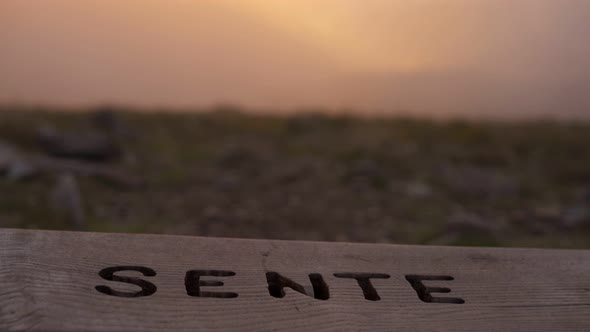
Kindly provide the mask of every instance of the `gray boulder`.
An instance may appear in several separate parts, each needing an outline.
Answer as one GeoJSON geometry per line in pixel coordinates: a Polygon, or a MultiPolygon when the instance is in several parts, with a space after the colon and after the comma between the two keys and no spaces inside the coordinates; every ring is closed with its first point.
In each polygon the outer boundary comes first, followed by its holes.
{"type": "Polygon", "coordinates": [[[563,227],[570,228],[574,228],[590,224],[590,206],[587,204],[578,204],[580,205],[575,205],[564,208],[561,213],[562,215],[561,219],[563,227]]]}
{"type": "Polygon", "coordinates": [[[517,178],[496,170],[471,166],[460,166],[444,165],[441,170],[441,178],[445,185],[453,192],[460,194],[472,196],[483,197],[513,196],[518,194],[520,190],[520,183],[517,178]]]}
{"type": "Polygon", "coordinates": [[[12,181],[18,181],[32,176],[36,174],[37,170],[35,166],[28,158],[18,151],[16,147],[8,143],[9,142],[0,141],[0,174],[4,175],[5,178],[12,181]]]}
{"type": "Polygon", "coordinates": [[[109,135],[98,132],[76,133],[60,133],[54,127],[46,126],[39,129],[37,134],[38,140],[46,152],[53,156],[64,158],[68,158],[97,161],[108,161],[120,157],[122,150],[118,142],[109,135]]]}

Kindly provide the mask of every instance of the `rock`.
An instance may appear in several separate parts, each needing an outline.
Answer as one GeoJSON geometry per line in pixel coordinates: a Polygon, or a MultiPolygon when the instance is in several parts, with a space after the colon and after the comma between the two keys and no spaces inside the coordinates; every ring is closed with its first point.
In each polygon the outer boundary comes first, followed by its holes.
{"type": "Polygon", "coordinates": [[[138,177],[132,174],[120,171],[110,166],[79,161],[61,159],[35,155],[28,155],[20,152],[13,146],[7,143],[0,141],[0,175],[4,175],[8,180],[15,181],[26,179],[39,174],[56,174],[69,173],[80,176],[90,176],[98,178],[123,188],[132,188],[140,186],[142,182],[138,177]]]}
{"type": "Polygon", "coordinates": [[[220,174],[216,179],[216,187],[223,191],[230,191],[235,189],[240,188],[243,182],[239,175],[231,172],[227,172],[227,173],[220,174]]]}
{"type": "Polygon", "coordinates": [[[8,171],[14,161],[20,157],[18,153],[16,148],[12,145],[6,142],[0,141],[0,173],[4,173],[8,171]]]}
{"type": "Polygon", "coordinates": [[[4,175],[8,180],[15,181],[26,179],[39,174],[56,174],[69,173],[80,176],[90,176],[98,178],[122,188],[131,188],[140,186],[142,182],[138,177],[132,174],[120,171],[112,167],[105,165],[79,161],[25,154],[19,151],[13,146],[7,143],[0,141],[0,175],[4,175]]]}
{"type": "Polygon", "coordinates": [[[549,203],[533,207],[533,215],[536,220],[552,222],[560,219],[562,212],[562,207],[558,204],[554,204],[549,203]]]}
{"type": "Polygon", "coordinates": [[[107,165],[90,163],[86,162],[70,160],[65,160],[57,158],[39,157],[34,158],[30,158],[37,170],[44,173],[68,173],[80,176],[88,176],[95,177],[125,189],[135,188],[140,186],[144,183],[140,178],[133,174],[121,171],[107,165]]]}
{"type": "Polygon", "coordinates": [[[47,153],[53,156],[64,158],[68,158],[98,161],[108,161],[120,157],[121,153],[121,149],[118,143],[108,135],[97,132],[79,133],[60,133],[52,127],[47,126],[39,129],[37,136],[39,141],[47,153]]]}
{"type": "Polygon", "coordinates": [[[455,211],[449,218],[447,227],[449,231],[464,232],[494,232],[499,230],[503,225],[498,223],[494,220],[484,220],[480,215],[463,211],[455,211]]]}
{"type": "Polygon", "coordinates": [[[368,159],[360,159],[353,162],[344,173],[342,180],[346,183],[368,185],[376,189],[383,189],[387,187],[387,179],[379,165],[374,160],[368,159]]]}
{"type": "Polygon", "coordinates": [[[527,207],[526,206],[512,212],[509,216],[511,222],[520,227],[524,227],[531,235],[545,235],[555,233],[557,227],[559,226],[561,213],[561,206],[558,204],[545,202],[544,204],[527,207]]]}
{"type": "Polygon", "coordinates": [[[483,197],[508,196],[513,196],[519,193],[520,188],[520,184],[516,178],[502,173],[496,170],[477,167],[463,166],[464,167],[447,166],[442,167],[442,180],[450,190],[460,194],[483,197]]]}
{"type": "Polygon", "coordinates": [[[399,142],[395,145],[394,145],[390,151],[390,153],[394,156],[401,158],[405,158],[414,157],[419,151],[419,147],[417,143],[413,142],[399,142]]]}
{"type": "Polygon", "coordinates": [[[426,198],[431,196],[433,192],[432,187],[427,184],[423,182],[419,181],[415,181],[411,182],[407,182],[405,189],[405,194],[410,197],[417,198],[426,198]]]}
{"type": "Polygon", "coordinates": [[[578,201],[590,201],[590,185],[583,185],[578,187],[573,191],[573,193],[574,199],[578,201]]]}
{"type": "Polygon", "coordinates": [[[6,173],[6,178],[11,181],[18,181],[30,178],[38,174],[38,169],[31,163],[27,160],[23,159],[18,159],[13,162],[8,169],[6,173]]]}
{"type": "Polygon", "coordinates": [[[223,148],[219,155],[217,159],[217,166],[224,169],[229,169],[236,170],[240,169],[243,170],[247,169],[250,170],[258,168],[260,165],[261,161],[257,153],[251,149],[247,147],[238,145],[231,145],[223,148]]]}
{"type": "Polygon", "coordinates": [[[50,194],[50,202],[55,211],[64,215],[68,221],[75,229],[80,230],[85,229],[85,214],[81,195],[76,178],[71,174],[66,173],[58,176],[56,183],[50,194]]]}
{"type": "Polygon", "coordinates": [[[268,166],[266,174],[268,174],[269,185],[279,184],[284,185],[297,183],[307,179],[311,179],[321,166],[316,160],[310,159],[297,159],[293,160],[290,160],[286,162],[276,162],[268,166]]]}
{"type": "Polygon", "coordinates": [[[576,205],[564,208],[561,212],[561,217],[562,225],[568,228],[575,228],[581,226],[585,224],[590,224],[590,208],[586,205],[576,205]]]}
{"type": "Polygon", "coordinates": [[[7,179],[13,181],[19,181],[30,177],[36,174],[37,170],[34,165],[13,146],[11,144],[4,142],[0,142],[0,174],[4,174],[7,179]]]}
{"type": "Polygon", "coordinates": [[[353,177],[357,176],[361,177],[368,176],[368,177],[380,175],[380,171],[379,167],[376,162],[370,159],[360,159],[353,162],[348,172],[349,176],[353,177]]]}
{"type": "Polygon", "coordinates": [[[359,190],[363,190],[367,188],[375,189],[381,191],[391,187],[390,182],[383,170],[378,163],[371,159],[358,159],[348,166],[345,170],[341,178],[344,183],[351,184],[359,190]]]}
{"type": "Polygon", "coordinates": [[[462,245],[493,246],[497,245],[498,231],[505,227],[505,223],[495,219],[486,220],[477,214],[459,210],[454,213],[449,217],[446,229],[429,241],[428,244],[433,245],[462,245]]]}

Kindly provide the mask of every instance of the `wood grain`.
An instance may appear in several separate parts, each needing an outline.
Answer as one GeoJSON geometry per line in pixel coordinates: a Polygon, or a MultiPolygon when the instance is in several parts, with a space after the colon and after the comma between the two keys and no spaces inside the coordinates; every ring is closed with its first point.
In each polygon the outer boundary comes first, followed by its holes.
{"type": "Polygon", "coordinates": [[[590,331],[590,251],[525,249],[441,247],[230,239],[174,236],[86,233],[0,229],[0,331],[273,331],[277,330],[350,331],[590,331]],[[157,286],[157,291],[150,296],[136,297],[119,297],[101,293],[94,288],[101,285],[123,292],[135,292],[141,290],[138,286],[103,279],[98,272],[112,266],[141,266],[155,270],[156,276],[145,276],[135,271],[120,271],[115,275],[140,278],[157,286]],[[453,280],[423,281],[427,286],[451,288],[450,294],[433,293],[432,296],[460,298],[464,303],[423,302],[405,277],[412,276],[451,276],[453,280]],[[185,285],[187,270],[234,272],[201,277],[207,285],[201,291],[236,293],[238,297],[199,297],[196,289],[190,289],[192,296],[188,295],[185,285]],[[302,285],[310,297],[286,287],[282,299],[270,295],[266,275],[273,271],[302,285]],[[329,290],[329,299],[315,300],[309,277],[312,273],[321,275],[329,290]],[[360,273],[376,274],[371,283],[379,297],[370,292],[364,293],[354,276],[360,273]]]}

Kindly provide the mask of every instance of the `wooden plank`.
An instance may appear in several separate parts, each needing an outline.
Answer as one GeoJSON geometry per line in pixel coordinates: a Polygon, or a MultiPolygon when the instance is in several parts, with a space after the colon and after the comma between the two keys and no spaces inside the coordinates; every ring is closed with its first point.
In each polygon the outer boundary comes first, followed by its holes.
{"type": "Polygon", "coordinates": [[[172,236],[110,234],[16,230],[0,230],[0,331],[60,331],[250,331],[290,330],[335,331],[590,331],[590,251],[410,246],[230,239],[172,236]],[[111,278],[108,267],[137,267],[139,271],[119,271],[111,278]],[[140,286],[110,279],[133,276],[140,286]],[[370,285],[361,273],[371,274],[370,285]],[[433,292],[445,291],[444,287],[452,289],[450,293],[433,292]]]}

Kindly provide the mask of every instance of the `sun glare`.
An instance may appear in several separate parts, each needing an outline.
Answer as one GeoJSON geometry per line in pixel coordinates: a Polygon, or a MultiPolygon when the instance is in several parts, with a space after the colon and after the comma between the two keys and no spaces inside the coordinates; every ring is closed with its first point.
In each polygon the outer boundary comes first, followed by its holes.
{"type": "Polygon", "coordinates": [[[379,11],[384,9],[405,22],[421,18],[408,18],[409,11],[402,6],[393,6],[383,2],[370,1],[362,6],[358,6],[358,1],[342,0],[338,1],[330,0],[311,1],[307,0],[293,1],[278,0],[274,1],[255,0],[241,1],[224,0],[217,2],[228,9],[255,16],[275,29],[280,29],[291,37],[306,43],[330,59],[343,70],[361,72],[416,72],[446,66],[445,59],[433,57],[432,49],[427,53],[428,46],[414,43],[404,43],[408,38],[407,34],[413,34],[412,39],[420,39],[421,35],[433,34],[435,26],[426,27],[414,24],[412,28],[389,29],[388,25],[390,21],[386,15],[379,15],[379,11]],[[383,30],[389,30],[385,35],[383,30]]]}

